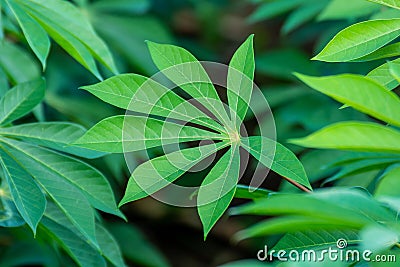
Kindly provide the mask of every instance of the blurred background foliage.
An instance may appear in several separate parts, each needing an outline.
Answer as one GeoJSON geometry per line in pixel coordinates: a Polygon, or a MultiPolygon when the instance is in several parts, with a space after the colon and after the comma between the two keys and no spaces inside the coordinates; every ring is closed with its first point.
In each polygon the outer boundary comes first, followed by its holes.
{"type": "MultiPolygon", "coordinates": [[[[342,186],[354,185],[368,188],[384,167],[392,163],[385,161],[377,162],[366,168],[359,153],[310,150],[286,143],[286,139],[304,136],[334,122],[349,120],[369,121],[369,117],[352,109],[338,109],[341,105],[328,97],[309,89],[293,76],[293,72],[319,76],[348,72],[365,74],[385,62],[381,60],[364,63],[332,63],[314,62],[309,60],[340,30],[356,22],[372,18],[389,18],[398,17],[400,12],[362,0],[170,0],[75,0],[74,2],[90,20],[99,35],[111,49],[119,71],[151,75],[157,72],[145,45],[145,40],[179,45],[192,52],[198,59],[227,63],[233,52],[249,34],[255,33],[256,82],[268,100],[274,115],[278,141],[286,145],[298,154],[305,167],[310,179],[316,187],[333,185],[342,186]]],[[[274,244],[278,237],[251,240],[235,244],[231,242],[232,235],[242,228],[255,222],[253,217],[230,218],[224,217],[218,224],[205,243],[202,239],[202,228],[195,209],[183,209],[168,206],[148,198],[124,206],[123,211],[130,223],[104,215],[105,226],[115,237],[129,266],[215,266],[243,258],[254,258],[258,250],[266,244],[274,244]]],[[[77,88],[97,82],[96,78],[55,44],[51,50],[45,72],[47,87],[45,102],[35,110],[35,114],[20,121],[70,121],[89,127],[105,117],[117,114],[123,114],[125,110],[118,110],[77,88]]],[[[0,228],[0,266],[42,265],[47,266],[72,266],[71,260],[44,235],[38,234],[37,240],[33,238],[27,227],[13,228],[0,228]]],[[[5,38],[0,44],[0,95],[4,95],[7,89],[14,84],[33,79],[41,75],[41,65],[32,53],[15,21],[4,15],[1,20],[5,38]],[[6,74],[11,78],[11,84],[7,81],[6,74]]],[[[122,196],[129,175],[123,155],[108,155],[100,159],[87,161],[107,175],[118,199],[122,196]]],[[[246,121],[248,128],[257,133],[257,124],[261,127],[267,125],[271,117],[265,116],[266,108],[255,103],[255,108],[246,121]],[[254,114],[263,119],[258,122],[254,121],[254,114]]],[[[272,175],[262,184],[266,189],[296,190],[272,175]]],[[[138,152],[131,160],[136,165],[146,159],[138,152]]],[[[201,173],[191,174],[193,181],[199,180],[201,173]]],[[[113,75],[99,65],[101,72],[107,76],[113,75]]],[[[244,202],[235,199],[235,205],[244,202]]]]}

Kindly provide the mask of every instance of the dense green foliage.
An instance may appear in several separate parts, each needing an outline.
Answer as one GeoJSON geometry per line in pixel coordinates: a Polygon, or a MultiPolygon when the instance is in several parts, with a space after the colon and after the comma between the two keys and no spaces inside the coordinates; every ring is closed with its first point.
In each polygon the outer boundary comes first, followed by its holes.
{"type": "MultiPolygon", "coordinates": [[[[399,45],[400,27],[400,1],[332,0],[255,0],[255,10],[246,18],[241,34],[235,37],[235,49],[225,58],[217,57],[222,40],[212,23],[230,4],[224,1],[161,2],[142,0],[89,1],[41,0],[0,0],[0,182],[0,266],[42,265],[47,266],[77,265],[82,266],[187,266],[186,258],[170,262],[174,255],[167,260],[139,229],[150,233],[166,223],[165,233],[169,231],[169,225],[162,220],[155,226],[144,227],[151,219],[140,218],[140,204],[151,215],[155,204],[146,204],[146,197],[167,195],[169,185],[192,187],[191,194],[174,196],[194,205],[199,216],[187,224],[201,222],[205,245],[222,232],[217,223],[229,224],[223,215],[254,215],[247,217],[235,216],[229,219],[238,223],[227,234],[227,242],[252,238],[243,255],[198,264],[216,265],[246,257],[250,260],[227,263],[222,266],[310,266],[311,262],[263,262],[256,259],[257,252],[266,245],[276,250],[301,252],[308,249],[321,253],[328,248],[337,248],[340,240],[346,241],[346,248],[361,251],[370,250],[373,255],[400,255],[399,195],[400,101],[395,89],[400,83],[399,45]],[[201,21],[204,36],[181,38],[179,31],[199,31],[198,25],[191,26],[185,14],[178,16],[173,35],[164,19],[180,8],[184,11],[194,7],[201,21]],[[214,85],[206,63],[196,58],[226,60],[226,88],[214,85]],[[266,49],[265,19],[270,22],[283,21],[278,49],[266,49]],[[267,173],[270,168],[274,172],[253,187],[252,173],[267,173]],[[271,126],[276,124],[277,140],[267,134],[271,126]],[[195,169],[211,157],[215,159],[207,167],[195,169]],[[309,61],[310,46],[316,55],[309,61]],[[255,90],[254,81],[261,85],[261,91],[255,90]],[[164,77],[152,76],[158,70],[164,77]]],[[[394,263],[355,261],[331,261],[326,258],[314,266],[377,266],[394,263]]],[[[188,239],[180,230],[169,235],[167,247],[179,239],[188,239]]],[[[251,4],[239,0],[238,9],[251,4]]]]}

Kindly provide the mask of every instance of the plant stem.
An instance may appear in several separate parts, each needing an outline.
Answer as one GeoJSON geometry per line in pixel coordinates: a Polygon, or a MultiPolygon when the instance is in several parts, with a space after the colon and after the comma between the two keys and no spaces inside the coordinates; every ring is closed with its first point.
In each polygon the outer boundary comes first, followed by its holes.
{"type": "Polygon", "coordinates": [[[312,193],[312,191],[304,186],[293,180],[287,177],[283,176],[280,176],[287,181],[301,190],[307,193],[312,193]]]}

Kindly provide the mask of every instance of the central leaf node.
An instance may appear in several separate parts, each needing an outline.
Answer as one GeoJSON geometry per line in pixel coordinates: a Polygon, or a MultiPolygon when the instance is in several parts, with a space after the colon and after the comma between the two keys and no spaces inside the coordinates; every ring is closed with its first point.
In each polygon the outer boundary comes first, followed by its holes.
{"type": "Polygon", "coordinates": [[[240,141],[240,136],[238,132],[236,131],[232,131],[234,132],[230,132],[229,135],[230,141],[233,143],[239,143],[240,141]]]}

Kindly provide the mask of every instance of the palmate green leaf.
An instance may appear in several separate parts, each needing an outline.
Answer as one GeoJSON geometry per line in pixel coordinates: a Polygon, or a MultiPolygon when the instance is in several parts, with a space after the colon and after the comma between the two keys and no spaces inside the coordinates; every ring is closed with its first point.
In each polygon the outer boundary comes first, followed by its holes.
{"type": "Polygon", "coordinates": [[[184,49],[173,45],[159,44],[151,42],[147,42],[152,59],[155,64],[161,72],[182,89],[210,111],[219,121],[226,125],[228,121],[227,113],[219,97],[217,92],[212,83],[207,73],[201,64],[191,53],[184,49]]]}
{"type": "Polygon", "coordinates": [[[133,172],[128,182],[125,194],[119,205],[120,206],[129,202],[140,199],[152,194],[165,187],[177,179],[193,166],[194,166],[202,160],[213,154],[219,150],[229,145],[229,143],[221,142],[218,143],[180,150],[158,157],[152,159],[138,166],[133,172]]]}
{"type": "Polygon", "coordinates": [[[254,35],[250,35],[244,43],[236,50],[230,62],[227,77],[227,94],[229,106],[230,107],[231,119],[234,123],[236,129],[245,118],[249,105],[253,87],[253,82],[255,66],[254,57],[253,41],[254,35]],[[239,125],[235,125],[237,122],[239,125]]]}
{"type": "Polygon", "coordinates": [[[34,177],[36,182],[44,189],[47,194],[63,212],[68,218],[91,243],[97,246],[95,234],[94,213],[92,208],[83,194],[76,188],[56,174],[48,169],[43,168],[36,162],[30,158],[15,146],[9,146],[10,143],[15,144],[8,140],[2,139],[3,144],[2,147],[8,154],[12,154],[16,158],[18,158],[18,162],[19,168],[23,168],[27,172],[34,177]],[[7,140],[7,144],[3,142],[7,140]]]}
{"type": "Polygon", "coordinates": [[[102,82],[92,85],[80,88],[88,91],[104,101],[120,108],[142,113],[160,116],[167,118],[193,122],[218,131],[224,131],[224,128],[191,104],[176,94],[171,90],[153,80],[143,76],[135,74],[122,74],[108,79],[102,82]]]}
{"type": "Polygon", "coordinates": [[[197,199],[197,208],[202,224],[203,224],[204,238],[205,239],[212,228],[227,209],[234,196],[239,177],[240,162],[239,145],[233,145],[219,160],[207,175],[203,181],[199,189],[197,199]]]}
{"type": "Polygon", "coordinates": [[[389,127],[380,125],[375,123],[365,122],[353,122],[343,122],[330,125],[303,138],[289,140],[289,142],[306,147],[330,149],[335,149],[359,151],[370,152],[383,152],[400,153],[400,145],[398,141],[400,137],[400,132],[389,127]]]}
{"type": "Polygon", "coordinates": [[[33,58],[27,52],[27,51],[10,42],[4,40],[0,42],[0,65],[9,78],[12,83],[15,84],[26,82],[36,79],[40,78],[40,69],[33,58]]]}
{"type": "Polygon", "coordinates": [[[0,101],[0,126],[11,122],[25,115],[31,111],[36,106],[41,102],[44,97],[45,91],[45,83],[43,79],[38,80],[19,84],[7,92],[4,96],[0,101]]]}
{"type": "Polygon", "coordinates": [[[13,156],[7,153],[7,151],[0,149],[0,162],[3,169],[8,186],[15,204],[19,212],[31,229],[36,235],[36,228],[45,210],[46,204],[46,199],[40,188],[28,172],[20,167],[13,156]]]}
{"type": "Polygon", "coordinates": [[[96,158],[105,155],[105,153],[78,147],[73,147],[69,145],[78,138],[85,134],[86,130],[81,125],[64,122],[42,122],[40,123],[28,123],[5,128],[0,128],[0,135],[5,136],[14,137],[29,142],[78,156],[86,158],[96,158]]]}
{"type": "Polygon", "coordinates": [[[241,142],[243,147],[244,148],[259,161],[264,165],[280,175],[286,178],[288,178],[300,184],[305,186],[310,189],[312,189],[306,174],[303,166],[297,158],[294,153],[282,145],[276,142],[271,139],[261,136],[253,136],[246,138],[242,138],[241,142]]]}
{"type": "Polygon", "coordinates": [[[61,246],[71,257],[75,261],[81,266],[95,267],[100,266],[106,266],[106,262],[97,249],[85,240],[85,237],[80,234],[78,230],[69,220],[57,206],[52,203],[49,203],[40,226],[44,228],[61,246]]]}
{"type": "Polygon", "coordinates": [[[351,74],[345,74],[322,77],[314,77],[296,74],[297,77],[312,88],[324,94],[329,96],[338,101],[362,112],[388,123],[398,126],[400,126],[400,117],[396,114],[400,114],[400,100],[398,96],[384,88],[381,84],[363,76],[351,74]]]}
{"type": "Polygon", "coordinates": [[[89,165],[83,162],[47,149],[9,139],[2,138],[1,140],[11,147],[7,150],[10,150],[12,146],[13,154],[17,153],[21,156],[19,160],[20,163],[26,162],[30,167],[29,171],[34,178],[43,176],[43,173],[49,173],[53,176],[59,177],[58,180],[63,180],[79,189],[82,193],[93,206],[98,209],[108,213],[123,217],[122,213],[117,208],[112,190],[106,178],[98,171],[89,165]]]}
{"type": "Polygon", "coordinates": [[[124,115],[120,115],[107,118],[101,121],[90,129],[80,138],[74,142],[74,145],[105,152],[118,153],[137,151],[159,146],[191,141],[217,139],[222,139],[221,135],[189,126],[180,125],[175,123],[142,116],[124,115]]]}
{"type": "Polygon", "coordinates": [[[87,64],[89,58],[92,56],[114,73],[118,72],[116,68],[111,54],[104,42],[99,38],[93,29],[87,17],[77,8],[69,2],[57,0],[34,0],[30,1],[14,0],[18,2],[31,16],[35,18],[56,42],[68,52],[77,60],[86,67],[94,74],[98,76],[97,67],[87,64]]]}
{"type": "Polygon", "coordinates": [[[400,19],[393,19],[389,20],[372,20],[354,24],[338,33],[325,47],[318,55],[312,59],[329,62],[344,62],[354,60],[369,54],[371,53],[395,39],[400,35],[400,19]]]}
{"type": "Polygon", "coordinates": [[[376,3],[383,5],[385,5],[393,8],[400,9],[400,3],[396,0],[368,0],[368,1],[376,3]]]}
{"type": "Polygon", "coordinates": [[[43,69],[45,69],[46,63],[46,59],[48,55],[50,48],[50,41],[47,34],[37,21],[36,21],[19,6],[18,3],[13,0],[5,0],[13,12],[23,32],[25,37],[31,48],[36,55],[42,63],[43,69]]]}
{"type": "Polygon", "coordinates": [[[400,195],[399,191],[400,185],[398,182],[399,177],[400,173],[400,167],[396,167],[390,169],[384,173],[380,179],[374,192],[374,195],[378,197],[387,196],[399,197],[400,195]]]}
{"type": "Polygon", "coordinates": [[[391,69],[393,70],[394,68],[399,69],[400,67],[400,59],[396,59],[392,61],[391,60],[390,67],[388,62],[387,62],[376,68],[367,74],[367,77],[376,81],[384,86],[389,90],[392,90],[397,87],[400,83],[400,82],[396,80],[396,79],[391,73],[391,69]]]}
{"type": "Polygon", "coordinates": [[[318,250],[327,248],[332,246],[336,246],[338,239],[345,239],[349,245],[353,245],[358,243],[361,241],[359,237],[357,232],[353,230],[333,230],[329,231],[325,230],[314,231],[309,230],[301,232],[289,233],[284,235],[272,249],[279,250],[286,250],[284,251],[296,250],[300,251],[308,249],[318,250]]]}

